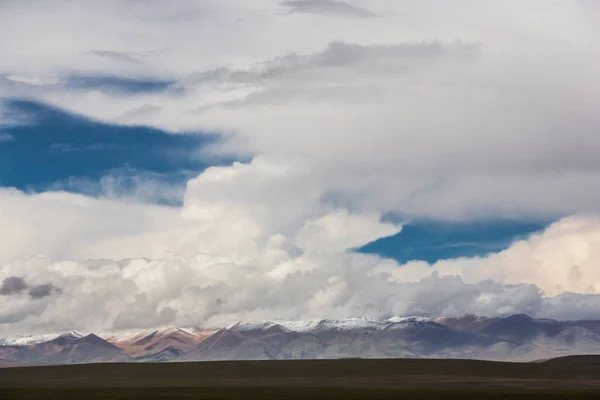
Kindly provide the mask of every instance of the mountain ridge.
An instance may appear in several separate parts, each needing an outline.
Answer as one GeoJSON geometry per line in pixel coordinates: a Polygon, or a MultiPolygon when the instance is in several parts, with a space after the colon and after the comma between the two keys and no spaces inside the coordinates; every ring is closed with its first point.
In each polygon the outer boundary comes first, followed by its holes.
{"type": "Polygon", "coordinates": [[[522,313],[503,317],[488,318],[471,315],[435,318],[414,317],[324,319],[285,321],[253,320],[241,321],[219,329],[187,328],[172,326],[96,334],[76,331],[30,336],[11,337],[0,339],[0,360],[28,365],[109,362],[151,362],[279,359],[390,358],[455,358],[503,361],[532,361],[563,356],[586,354],[600,354],[600,321],[562,321],[532,318],[522,313]]]}

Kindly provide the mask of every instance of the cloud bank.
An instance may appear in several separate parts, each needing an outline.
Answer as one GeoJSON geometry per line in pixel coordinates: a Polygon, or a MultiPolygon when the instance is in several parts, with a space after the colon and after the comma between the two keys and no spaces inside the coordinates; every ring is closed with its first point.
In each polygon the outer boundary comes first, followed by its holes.
{"type": "MultiPolygon", "coordinates": [[[[181,209],[87,198],[66,193],[30,195],[3,192],[0,198],[0,209],[5,210],[11,196],[15,201],[10,215],[17,220],[23,217],[14,212],[19,207],[31,214],[29,224],[14,222],[13,242],[4,249],[0,276],[6,296],[0,297],[0,322],[7,333],[45,331],[52,329],[108,330],[145,327],[161,324],[220,326],[244,319],[340,318],[354,316],[386,317],[397,315],[454,316],[470,313],[489,316],[525,313],[534,316],[567,319],[600,317],[600,279],[596,266],[599,261],[600,218],[591,216],[569,217],[557,222],[540,234],[517,242],[505,251],[482,258],[446,260],[430,265],[420,261],[399,265],[390,259],[355,253],[350,250],[370,240],[400,232],[401,226],[381,221],[381,215],[313,205],[309,199],[279,197],[289,191],[270,193],[266,188],[283,185],[282,179],[292,173],[280,165],[257,161],[232,167],[212,167],[188,184],[184,205],[181,209]],[[31,236],[26,232],[36,232],[47,255],[60,244],[61,251],[52,258],[45,256],[10,258],[15,248],[27,249],[31,236]],[[56,223],[49,218],[61,218],[69,212],[74,220],[56,223]],[[25,283],[37,289],[24,297],[25,283]],[[47,243],[42,239],[52,237],[55,242],[47,243]]],[[[309,193],[310,186],[298,189],[309,193]]]]}

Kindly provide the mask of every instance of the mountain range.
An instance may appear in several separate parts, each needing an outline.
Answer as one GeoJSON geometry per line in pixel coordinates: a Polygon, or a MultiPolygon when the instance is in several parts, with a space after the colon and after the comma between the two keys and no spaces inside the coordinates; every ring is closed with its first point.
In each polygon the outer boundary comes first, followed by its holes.
{"type": "Polygon", "coordinates": [[[569,355],[586,354],[600,354],[600,321],[559,321],[547,319],[535,319],[523,314],[500,318],[490,318],[467,315],[462,317],[429,319],[419,317],[379,319],[355,318],[339,320],[283,321],[244,321],[219,329],[164,327],[154,329],[98,334],[73,331],[64,333],[0,338],[0,366],[9,366],[114,362],[158,362],[181,361],[364,358],[452,358],[506,361],[534,361],[569,355]]]}

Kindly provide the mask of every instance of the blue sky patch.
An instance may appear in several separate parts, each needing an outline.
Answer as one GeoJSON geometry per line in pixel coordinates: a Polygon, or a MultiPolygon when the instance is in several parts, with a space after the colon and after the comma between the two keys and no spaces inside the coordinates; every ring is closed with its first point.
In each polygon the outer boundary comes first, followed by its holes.
{"type": "MultiPolygon", "coordinates": [[[[95,121],[40,103],[28,101],[9,101],[8,105],[9,113],[28,116],[28,123],[5,127],[2,132],[4,139],[0,143],[0,186],[16,188],[27,191],[44,191],[58,186],[73,191],[78,191],[73,182],[95,182],[108,175],[118,175],[120,184],[131,185],[141,182],[138,177],[160,183],[183,186],[190,177],[198,174],[211,165],[230,164],[233,160],[200,157],[202,147],[218,142],[219,138],[216,134],[170,134],[161,130],[142,126],[124,126],[95,121]]],[[[85,192],[89,194],[90,185],[84,185],[89,189],[85,192]]]]}
{"type": "Polygon", "coordinates": [[[505,220],[488,220],[484,221],[455,222],[433,221],[415,221],[404,225],[402,231],[395,235],[377,240],[359,248],[357,251],[368,254],[375,254],[394,259],[401,264],[414,260],[420,260],[432,263],[444,259],[481,256],[504,250],[510,246],[514,241],[525,238],[534,233],[542,230],[550,223],[546,221],[505,220]]]}

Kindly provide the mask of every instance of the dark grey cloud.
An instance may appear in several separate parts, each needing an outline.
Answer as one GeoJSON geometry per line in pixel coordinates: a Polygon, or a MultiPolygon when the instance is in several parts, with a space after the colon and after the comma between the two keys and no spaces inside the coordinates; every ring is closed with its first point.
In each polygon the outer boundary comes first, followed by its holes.
{"type": "Polygon", "coordinates": [[[27,289],[28,285],[26,283],[23,278],[18,277],[14,276],[9,277],[5,278],[0,289],[0,294],[5,296],[17,294],[27,289]]]}
{"type": "Polygon", "coordinates": [[[376,14],[362,7],[353,5],[346,1],[326,0],[287,0],[282,2],[283,5],[289,8],[290,12],[295,13],[315,14],[355,18],[371,18],[376,16],[376,14]]]}
{"type": "Polygon", "coordinates": [[[29,289],[29,296],[33,299],[38,299],[49,296],[53,294],[58,294],[62,293],[62,290],[49,283],[44,284],[33,286],[29,289]]]}
{"type": "Polygon", "coordinates": [[[49,296],[53,294],[58,294],[62,293],[62,290],[50,283],[43,284],[32,286],[28,285],[23,278],[14,276],[5,278],[0,289],[0,295],[7,296],[18,294],[28,290],[29,296],[33,299],[38,299],[49,296]]]}

